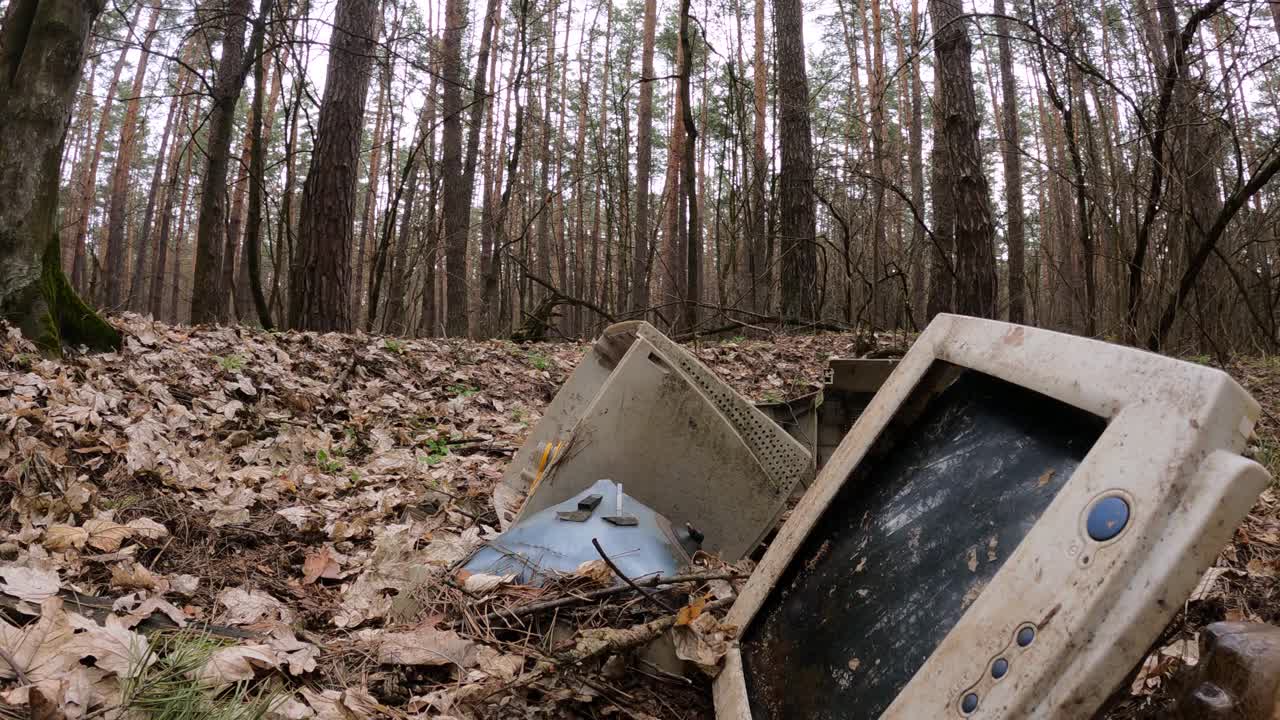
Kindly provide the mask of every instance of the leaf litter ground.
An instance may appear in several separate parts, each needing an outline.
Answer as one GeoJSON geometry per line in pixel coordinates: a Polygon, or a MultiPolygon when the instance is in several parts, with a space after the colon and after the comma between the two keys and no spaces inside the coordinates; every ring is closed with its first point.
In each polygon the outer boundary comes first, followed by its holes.
{"type": "MultiPolygon", "coordinates": [[[[163,666],[176,633],[209,638],[196,666],[203,691],[238,698],[271,696],[270,716],[283,718],[498,717],[710,718],[709,677],[731,631],[717,621],[750,567],[725,568],[709,557],[691,570],[694,580],[653,590],[660,599],[611,590],[608,567],[589,567],[552,588],[516,586],[507,578],[453,573],[451,568],[496,529],[490,496],[509,459],[589,345],[427,340],[168,326],[128,315],[116,320],[128,337],[121,353],[46,360],[7,327],[0,368],[0,499],[9,509],[0,524],[0,711],[53,708],[49,717],[110,717],[122,703],[142,708],[137,681],[163,666]],[[708,670],[686,679],[667,672],[673,654],[708,670]]],[[[1169,677],[1191,658],[1195,629],[1220,618],[1279,621],[1280,506],[1270,489],[1162,644],[1119,697],[1112,718],[1149,716],[1167,704],[1169,677]]],[[[755,401],[780,401],[816,389],[828,358],[904,348],[904,338],[829,334],[699,344],[693,352],[735,388],[755,401]]],[[[1280,412],[1280,362],[1247,360],[1230,369],[1265,405],[1280,412]]],[[[1265,416],[1253,452],[1266,463],[1280,461],[1280,424],[1265,416]]]]}

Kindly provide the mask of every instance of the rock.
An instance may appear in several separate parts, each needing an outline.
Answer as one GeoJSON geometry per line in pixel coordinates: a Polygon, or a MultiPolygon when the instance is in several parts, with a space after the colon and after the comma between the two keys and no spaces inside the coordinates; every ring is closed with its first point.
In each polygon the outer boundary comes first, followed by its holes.
{"type": "Polygon", "coordinates": [[[1280,720],[1280,627],[1256,623],[1221,622],[1206,627],[1200,634],[1200,661],[1190,671],[1179,694],[1175,715],[1180,720],[1280,720]]]}

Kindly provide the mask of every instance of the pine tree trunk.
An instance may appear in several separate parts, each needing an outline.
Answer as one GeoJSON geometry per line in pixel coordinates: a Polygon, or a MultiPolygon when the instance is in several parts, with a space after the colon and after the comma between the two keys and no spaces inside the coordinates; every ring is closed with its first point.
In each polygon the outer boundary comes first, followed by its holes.
{"type": "MultiPolygon", "coordinates": [[[[237,318],[243,322],[255,319],[266,328],[272,324],[264,324],[256,306],[253,288],[253,274],[249,266],[249,259],[242,247],[236,273],[235,286],[233,294],[237,318]]],[[[270,90],[265,102],[261,136],[264,154],[271,141],[276,107],[282,89],[282,72],[273,72],[271,76],[270,90]]],[[[254,148],[252,136],[249,141],[250,152],[248,161],[251,165],[254,148]]],[[[247,216],[253,212],[252,205],[246,209],[246,223],[250,222],[247,216]]],[[[249,178],[249,188],[251,196],[253,178],[251,170],[249,178]]],[[[255,103],[256,105],[258,88],[255,84],[255,103]]],[[[257,281],[261,284],[261,274],[259,270],[257,281]]],[[[257,116],[253,115],[251,122],[257,122],[257,116]]],[[[262,210],[260,206],[256,211],[261,215],[262,210]]],[[[257,182],[266,182],[261,177],[257,182]]],[[[266,62],[268,58],[263,57],[262,62],[266,62]]],[[[246,231],[245,246],[248,241],[246,231]]],[[[266,74],[265,66],[262,73],[266,74]]],[[[255,75],[257,70],[255,63],[255,75]]]]}
{"type": "Polygon", "coordinates": [[[84,182],[93,149],[97,103],[95,90],[98,66],[101,60],[101,54],[97,52],[100,41],[92,43],[89,53],[91,57],[89,66],[85,72],[81,90],[80,112],[72,122],[78,134],[74,147],[76,162],[72,169],[69,184],[75,189],[63,198],[63,223],[61,244],[63,269],[67,273],[72,273],[77,227],[75,222],[67,223],[65,218],[79,215],[79,208],[83,206],[86,198],[82,196],[84,182]]]}
{"type": "MultiPolygon", "coordinates": [[[[479,51],[477,55],[469,113],[469,126],[463,168],[461,193],[465,193],[466,227],[463,231],[469,242],[470,233],[469,228],[480,142],[480,134],[485,109],[488,105],[488,95],[486,85],[487,75],[490,71],[489,60],[494,38],[497,33],[497,25],[501,4],[496,0],[487,0],[484,22],[481,31],[479,51]]],[[[479,317],[475,323],[471,323],[468,316],[468,326],[478,326],[479,317]]],[[[464,286],[469,293],[471,285],[468,281],[464,286]]],[[[488,204],[482,196],[482,205],[488,204]]]]}
{"type": "MultiPolygon", "coordinates": [[[[149,305],[147,293],[150,287],[151,277],[145,273],[155,209],[164,177],[164,170],[167,164],[166,156],[170,139],[182,99],[181,93],[175,93],[170,101],[170,105],[157,154],[142,225],[136,242],[134,264],[126,306],[131,310],[142,313],[149,305]]],[[[174,75],[179,73],[178,66],[174,65],[174,75]]]]}
{"type": "MultiPolygon", "coordinates": [[[[279,71],[270,91],[266,87],[266,53],[259,53],[254,60],[255,90],[251,113],[250,134],[247,140],[251,149],[249,164],[249,193],[244,245],[241,255],[248,277],[248,290],[260,327],[270,330],[273,325],[261,282],[260,252],[261,248],[263,190],[265,169],[266,134],[264,130],[271,114],[264,96],[270,92],[272,106],[280,88],[279,71]]],[[[267,17],[274,0],[261,0],[251,48],[263,46],[267,17]]],[[[243,320],[248,316],[248,312],[241,309],[239,317],[243,320]]],[[[244,293],[237,293],[237,300],[242,300],[244,293]]]]}
{"type": "MultiPolygon", "coordinates": [[[[149,311],[152,318],[161,319],[164,306],[164,281],[168,260],[167,256],[174,211],[178,198],[180,182],[182,205],[186,202],[193,151],[186,143],[175,141],[171,151],[167,173],[168,181],[165,188],[156,247],[156,257],[152,267],[150,293],[149,311]],[[186,172],[182,172],[185,157],[186,172]]],[[[178,128],[190,135],[192,131],[192,118],[199,110],[199,100],[195,104],[196,113],[192,111],[192,98],[189,91],[194,80],[193,74],[184,70],[179,88],[183,99],[178,128]]],[[[175,258],[179,255],[175,249],[175,258]]],[[[175,278],[177,273],[175,261],[175,278]]]]}
{"type": "Polygon", "coordinates": [[[463,185],[462,130],[462,43],[467,17],[466,0],[447,0],[442,50],[443,72],[442,110],[443,114],[442,153],[442,206],[446,277],[446,331],[450,337],[468,337],[467,255],[470,193],[463,185]]]}
{"type": "MultiPolygon", "coordinates": [[[[427,154],[420,146],[417,153],[411,159],[404,192],[404,208],[395,242],[395,254],[387,296],[387,305],[383,328],[386,333],[409,335],[411,328],[405,319],[406,297],[409,274],[409,251],[412,238],[421,168],[427,154]]],[[[430,132],[434,113],[425,109],[418,123],[417,137],[421,143],[423,132],[430,132]]],[[[429,105],[435,104],[428,100],[429,105]]]]}
{"type": "Polygon", "coordinates": [[[959,0],[930,0],[929,5],[934,27],[939,29],[934,38],[940,89],[943,131],[939,138],[945,157],[945,165],[955,212],[956,304],[959,313],[992,319],[996,313],[997,296],[994,249],[994,232],[987,179],[984,174],[978,138],[979,118],[976,104],[971,64],[972,48],[959,0]]]}
{"type": "Polygon", "coordinates": [[[684,264],[685,286],[683,315],[685,328],[689,331],[696,330],[698,318],[698,303],[701,299],[702,280],[701,275],[701,244],[700,209],[695,161],[697,133],[691,103],[691,83],[692,49],[689,26],[690,0],[682,0],[680,18],[680,57],[678,89],[682,127],[677,128],[677,133],[684,132],[682,184],[685,191],[688,216],[683,240],[685,252],[684,264]]]}
{"type": "Polygon", "coordinates": [[[788,322],[809,322],[818,320],[817,293],[816,230],[812,142],[810,129],[809,98],[803,31],[803,8],[801,0],[775,0],[774,7],[779,129],[781,162],[779,180],[779,231],[781,247],[781,315],[788,322]]]}
{"type": "Polygon", "coordinates": [[[650,218],[650,190],[652,162],[653,106],[654,64],[654,53],[657,6],[656,0],[645,0],[643,27],[641,73],[637,111],[637,134],[635,234],[632,247],[631,312],[639,313],[647,309],[650,303],[649,290],[649,274],[651,237],[650,218]]]}
{"type": "Polygon", "coordinates": [[[157,8],[152,10],[134,77],[120,132],[115,163],[113,168],[108,207],[105,292],[105,307],[117,310],[121,305],[127,281],[125,258],[128,244],[127,207],[130,190],[130,172],[138,143],[140,110],[145,78],[151,55],[150,51],[161,11],[157,8]]]}
{"type": "MultiPolygon", "coordinates": [[[[174,249],[173,270],[171,280],[171,293],[168,317],[171,324],[177,324],[181,320],[179,306],[182,298],[180,292],[183,275],[182,271],[183,261],[182,247],[188,233],[190,205],[189,201],[192,188],[192,181],[199,181],[192,175],[197,152],[188,151],[185,170],[181,175],[183,190],[179,208],[178,222],[174,239],[174,249]]],[[[197,103],[197,117],[202,103],[197,103]]]]}
{"type": "MultiPolygon", "coordinates": [[[[682,165],[686,136],[684,132],[684,107],[678,92],[671,95],[672,109],[663,197],[665,213],[662,236],[662,250],[659,276],[660,304],[674,308],[685,299],[687,291],[687,278],[684,262],[685,250],[682,241],[681,221],[684,216],[685,204],[682,165]]],[[[673,318],[669,330],[679,330],[678,311],[664,312],[665,317],[673,318]]],[[[675,60],[678,68],[683,64],[683,46],[677,43],[675,60]]]]}
{"type": "Polygon", "coordinates": [[[886,237],[886,216],[885,186],[890,180],[887,174],[885,105],[886,86],[884,77],[883,38],[880,0],[871,0],[871,22],[874,57],[871,69],[872,130],[871,134],[874,178],[871,183],[872,205],[871,263],[870,272],[870,320],[872,327],[882,327],[885,319],[885,303],[879,282],[883,274],[886,237]]]}
{"type": "MultiPolygon", "coordinates": [[[[495,178],[500,170],[500,163],[495,146],[495,131],[497,112],[497,103],[487,103],[483,157],[484,165],[481,181],[481,213],[480,232],[481,246],[480,257],[481,297],[477,322],[477,331],[482,338],[490,335],[489,321],[491,314],[487,308],[484,279],[488,277],[496,253],[494,219],[496,199],[495,178]]],[[[501,52],[491,53],[488,85],[496,91],[501,52]]],[[[498,2],[494,15],[492,33],[494,38],[499,37],[502,5],[498,2]]],[[[508,83],[504,105],[509,111],[510,103],[510,87],[508,83]]],[[[504,114],[504,127],[506,119],[504,114]]]]}
{"type": "MultiPolygon", "coordinates": [[[[1016,83],[1014,75],[1009,20],[998,17],[996,22],[1003,105],[1002,109],[1003,157],[1007,219],[1006,244],[1008,249],[1009,301],[1009,322],[1020,323],[1026,320],[1025,299],[1025,249],[1021,167],[1020,134],[1016,83]]],[[[995,0],[995,14],[1005,15],[1005,0],[995,0]]]]}
{"type": "Polygon", "coordinates": [[[227,216],[227,179],[235,111],[244,83],[246,67],[244,42],[250,5],[249,0],[223,0],[222,19],[225,24],[220,61],[213,96],[213,104],[208,122],[209,137],[206,149],[207,162],[198,219],[191,307],[191,324],[216,323],[224,316],[225,299],[221,281],[227,216]]]}
{"type": "Polygon", "coordinates": [[[354,230],[355,200],[364,117],[375,42],[377,3],[367,0],[338,0],[330,46],[330,57],[312,157],[303,190],[295,261],[290,278],[289,327],[297,329],[344,332],[351,330],[350,305],[350,251],[354,230]]]}
{"type": "MultiPolygon", "coordinates": [[[[108,85],[93,150],[81,181],[80,205],[76,226],[71,271],[71,283],[82,294],[87,286],[88,255],[86,246],[90,216],[96,203],[97,175],[103,147],[109,126],[118,86],[128,54],[125,50],[121,50],[108,85]]],[[[140,18],[143,6],[139,3],[127,27],[130,34],[140,18]]]]}
{"type": "Polygon", "coordinates": [[[934,236],[931,244],[930,263],[930,278],[926,317],[926,325],[938,314],[953,312],[955,305],[954,295],[955,291],[954,230],[955,218],[950,173],[946,166],[947,158],[941,140],[943,136],[943,122],[940,73],[935,73],[935,86],[933,106],[933,136],[935,140],[931,149],[930,178],[934,236]]]}
{"type": "Polygon", "coordinates": [[[913,58],[911,62],[911,115],[909,131],[911,195],[914,208],[912,238],[912,303],[915,314],[911,324],[916,325],[921,318],[920,312],[927,311],[927,298],[925,280],[926,257],[930,257],[929,248],[931,244],[923,220],[925,213],[923,158],[923,92],[920,69],[920,57],[921,49],[919,0],[912,0],[911,21],[910,27],[913,58]]]}
{"type": "Polygon", "coordinates": [[[769,242],[766,201],[766,185],[768,170],[768,161],[765,144],[767,96],[767,69],[765,57],[765,0],[755,0],[754,17],[753,88],[754,107],[750,207],[748,254],[748,268],[750,287],[750,308],[752,312],[767,313],[767,307],[772,275],[767,248],[769,242]]]}
{"type": "MultiPolygon", "coordinates": [[[[395,123],[388,123],[391,77],[394,62],[389,51],[381,58],[379,92],[376,101],[375,118],[364,202],[353,270],[354,276],[352,284],[350,314],[353,326],[359,326],[361,303],[365,278],[365,261],[368,245],[376,230],[376,220],[377,190],[381,180],[380,176],[382,155],[385,146],[394,142],[387,126],[395,123]]],[[[398,34],[399,18],[397,13],[391,34],[393,38],[398,34]]]]}
{"type": "Polygon", "coordinates": [[[103,6],[83,0],[11,0],[0,28],[0,127],[4,127],[5,141],[0,147],[0,265],[0,317],[15,324],[44,351],[56,355],[64,345],[84,345],[95,350],[118,349],[122,340],[118,332],[87,307],[71,287],[62,269],[59,236],[56,224],[60,168],[68,124],[74,107],[90,31],[103,6]]]}

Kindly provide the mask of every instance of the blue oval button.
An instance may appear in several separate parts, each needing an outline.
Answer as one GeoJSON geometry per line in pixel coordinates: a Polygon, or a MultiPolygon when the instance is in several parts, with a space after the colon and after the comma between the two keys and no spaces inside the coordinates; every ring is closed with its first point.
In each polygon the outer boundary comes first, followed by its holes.
{"type": "Polygon", "coordinates": [[[999,658],[993,664],[991,670],[991,674],[994,679],[998,680],[1004,677],[1007,673],[1009,668],[1009,664],[1007,660],[1003,658],[999,658]]]}
{"type": "Polygon", "coordinates": [[[1105,542],[1114,538],[1122,532],[1128,523],[1130,515],[1130,508],[1128,504],[1122,497],[1110,496],[1097,501],[1089,512],[1086,523],[1086,527],[1089,537],[1096,542],[1105,542]]]}
{"type": "Polygon", "coordinates": [[[1016,639],[1017,645],[1024,648],[1031,645],[1035,638],[1035,628],[1029,626],[1022,628],[1017,634],[1016,639]]]}
{"type": "Polygon", "coordinates": [[[970,693],[963,698],[961,705],[961,709],[964,713],[969,714],[976,710],[979,702],[978,694],[970,693]]]}

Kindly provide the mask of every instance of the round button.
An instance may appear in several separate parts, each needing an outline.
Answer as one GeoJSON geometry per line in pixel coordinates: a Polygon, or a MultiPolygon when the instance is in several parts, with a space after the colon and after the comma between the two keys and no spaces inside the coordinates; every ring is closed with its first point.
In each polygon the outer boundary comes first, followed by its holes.
{"type": "Polygon", "coordinates": [[[1031,645],[1035,638],[1035,629],[1032,627],[1025,627],[1018,631],[1016,639],[1018,645],[1025,648],[1031,645]]]}
{"type": "Polygon", "coordinates": [[[1130,506],[1123,498],[1116,496],[1110,496],[1097,501],[1089,511],[1086,522],[1086,529],[1090,538],[1097,542],[1105,542],[1114,538],[1120,534],[1127,525],[1130,515],[1130,506]]]}
{"type": "Polygon", "coordinates": [[[977,694],[973,693],[969,693],[962,699],[961,706],[961,710],[966,714],[972,713],[976,710],[979,703],[979,698],[977,694]]]}
{"type": "Polygon", "coordinates": [[[1004,677],[1007,673],[1009,668],[1009,664],[1007,660],[1003,658],[999,658],[993,664],[991,670],[991,674],[994,679],[998,680],[1004,677]]]}

